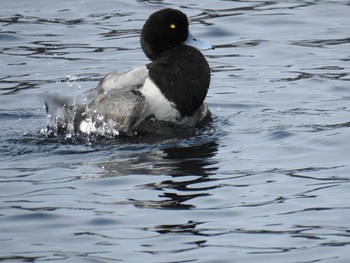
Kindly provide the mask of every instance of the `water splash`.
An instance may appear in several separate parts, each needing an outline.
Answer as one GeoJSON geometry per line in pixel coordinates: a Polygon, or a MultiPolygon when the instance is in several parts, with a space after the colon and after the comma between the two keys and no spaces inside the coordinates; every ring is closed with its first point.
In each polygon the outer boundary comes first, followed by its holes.
{"type": "Polygon", "coordinates": [[[69,87],[73,87],[73,86],[78,88],[79,90],[82,87],[81,84],[80,84],[76,81],[79,80],[79,77],[76,75],[68,73],[67,75],[66,73],[66,83],[67,83],[69,87]]]}

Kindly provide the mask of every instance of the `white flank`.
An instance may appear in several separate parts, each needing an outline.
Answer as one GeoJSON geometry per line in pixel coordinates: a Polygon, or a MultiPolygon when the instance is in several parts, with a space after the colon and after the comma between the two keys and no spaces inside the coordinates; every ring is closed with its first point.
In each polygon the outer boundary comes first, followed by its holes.
{"type": "Polygon", "coordinates": [[[176,109],[174,103],[169,101],[161,92],[154,82],[150,78],[146,78],[144,85],[140,89],[140,91],[144,96],[146,100],[146,109],[144,113],[144,117],[154,114],[157,119],[166,121],[177,122],[177,119],[180,118],[180,113],[176,109]]]}

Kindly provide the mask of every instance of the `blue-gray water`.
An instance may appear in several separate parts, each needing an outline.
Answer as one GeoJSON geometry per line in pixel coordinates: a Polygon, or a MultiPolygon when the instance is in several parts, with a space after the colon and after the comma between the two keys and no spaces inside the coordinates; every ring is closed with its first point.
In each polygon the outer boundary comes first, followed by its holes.
{"type": "Polygon", "coordinates": [[[322,263],[349,262],[350,248],[350,53],[350,1],[194,1],[190,0],[168,1],[16,1],[2,0],[0,11],[0,136],[0,262],[243,262],[322,263]],[[74,142],[68,138],[48,138],[41,132],[47,121],[44,108],[37,97],[41,94],[55,91],[80,97],[96,86],[102,76],[113,70],[123,71],[149,63],[139,46],[139,30],[150,13],[166,7],[179,8],[189,15],[192,32],[215,45],[217,49],[204,52],[212,69],[212,81],[207,101],[213,113],[213,121],[195,135],[166,138],[138,138],[130,140],[90,140],[74,142]]]}

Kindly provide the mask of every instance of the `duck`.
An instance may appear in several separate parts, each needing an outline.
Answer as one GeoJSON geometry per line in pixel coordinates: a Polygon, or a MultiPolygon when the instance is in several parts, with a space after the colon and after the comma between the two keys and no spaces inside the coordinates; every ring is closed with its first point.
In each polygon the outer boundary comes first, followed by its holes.
{"type": "Polygon", "coordinates": [[[52,96],[46,96],[45,103],[46,110],[52,121],[48,125],[48,129],[57,133],[117,135],[125,134],[130,135],[141,131],[148,121],[157,121],[190,127],[194,127],[209,117],[211,113],[206,103],[204,102],[210,85],[211,73],[209,64],[200,50],[213,49],[212,45],[196,37],[190,32],[188,18],[181,10],[166,8],[151,14],[142,27],[140,38],[141,47],[144,53],[151,62],[143,66],[122,73],[114,71],[106,75],[99,83],[96,89],[90,92],[84,104],[75,104],[73,98],[64,98],[56,95],[52,96]],[[56,110],[55,116],[51,111],[56,110]]]}

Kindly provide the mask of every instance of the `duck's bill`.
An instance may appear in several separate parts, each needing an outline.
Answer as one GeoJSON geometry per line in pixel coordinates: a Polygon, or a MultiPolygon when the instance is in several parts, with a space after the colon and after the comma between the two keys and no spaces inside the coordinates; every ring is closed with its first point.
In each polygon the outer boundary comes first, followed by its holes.
{"type": "Polygon", "coordinates": [[[192,46],[200,50],[203,50],[214,49],[214,46],[209,43],[202,40],[195,36],[190,32],[189,31],[188,37],[185,41],[184,44],[192,46]]]}

